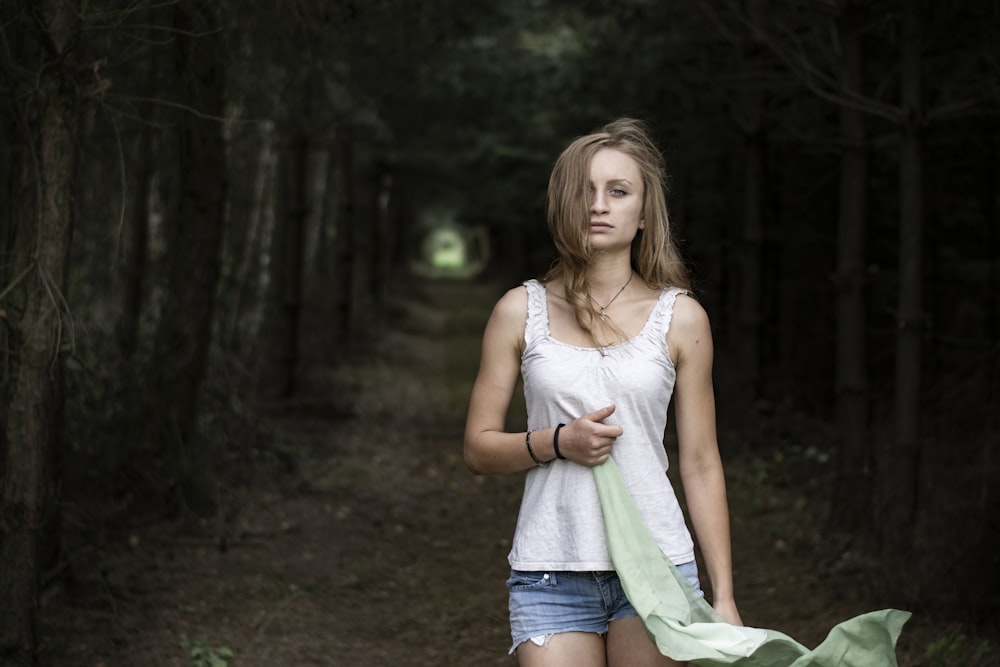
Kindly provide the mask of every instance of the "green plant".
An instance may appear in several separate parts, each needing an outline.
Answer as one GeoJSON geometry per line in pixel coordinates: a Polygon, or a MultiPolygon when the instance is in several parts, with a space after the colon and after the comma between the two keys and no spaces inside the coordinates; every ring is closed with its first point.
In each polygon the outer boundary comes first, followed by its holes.
{"type": "Polygon", "coordinates": [[[204,637],[194,640],[190,640],[185,637],[180,642],[181,646],[187,653],[191,667],[229,667],[234,656],[234,652],[228,646],[215,646],[204,637]]]}
{"type": "Polygon", "coordinates": [[[991,653],[992,647],[987,640],[976,641],[968,637],[961,631],[941,638],[928,644],[925,653],[930,667],[966,667],[983,664],[984,659],[991,653]]]}

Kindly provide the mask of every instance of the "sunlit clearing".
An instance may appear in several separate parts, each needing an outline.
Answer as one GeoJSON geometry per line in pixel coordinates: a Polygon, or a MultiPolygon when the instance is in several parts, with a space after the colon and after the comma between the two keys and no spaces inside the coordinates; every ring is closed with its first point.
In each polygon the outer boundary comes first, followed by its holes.
{"type": "Polygon", "coordinates": [[[432,225],[428,225],[421,241],[418,254],[411,263],[411,270],[415,273],[426,277],[437,278],[466,279],[473,277],[483,269],[489,256],[487,236],[485,229],[474,227],[467,227],[450,221],[432,225]]]}

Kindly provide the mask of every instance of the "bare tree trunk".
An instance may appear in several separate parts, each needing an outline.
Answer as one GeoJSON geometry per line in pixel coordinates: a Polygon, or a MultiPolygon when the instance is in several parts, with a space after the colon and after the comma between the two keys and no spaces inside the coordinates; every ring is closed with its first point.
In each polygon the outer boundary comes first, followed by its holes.
{"type": "Polygon", "coordinates": [[[984,189],[983,213],[987,229],[987,257],[992,258],[989,264],[985,303],[988,304],[987,321],[987,335],[990,340],[1000,341],[1000,129],[995,118],[989,124],[989,143],[990,147],[989,166],[987,170],[987,183],[984,189]]]}
{"type": "Polygon", "coordinates": [[[175,5],[177,63],[182,100],[200,113],[179,115],[179,199],[177,207],[167,221],[168,268],[166,297],[155,341],[151,374],[156,409],[160,411],[169,441],[166,451],[188,443],[194,431],[197,397],[207,362],[220,268],[220,259],[227,183],[221,118],[224,112],[224,81],[218,20],[212,3],[205,0],[194,0],[175,5]]]}
{"type": "Polygon", "coordinates": [[[371,230],[369,251],[371,258],[369,265],[373,268],[370,276],[372,316],[380,322],[388,296],[392,275],[397,264],[397,245],[399,216],[395,216],[394,186],[393,173],[384,165],[379,165],[376,171],[369,171],[368,176],[373,187],[371,209],[374,218],[371,230]]]}
{"type": "MultiPolygon", "coordinates": [[[[760,369],[762,318],[762,259],[764,235],[764,207],[766,139],[764,129],[762,92],[749,88],[744,97],[743,113],[745,117],[744,138],[744,187],[742,239],[739,253],[740,265],[739,279],[740,285],[738,322],[739,326],[738,343],[743,380],[748,397],[755,398],[760,390],[760,369]]],[[[748,19],[755,29],[761,28],[767,14],[767,0],[746,0],[748,19]]],[[[755,38],[747,49],[746,60],[752,64],[760,60],[760,47],[755,38]]]]}
{"type": "Polygon", "coordinates": [[[744,180],[743,223],[739,254],[739,330],[738,339],[743,381],[749,397],[756,398],[760,388],[760,364],[762,317],[762,284],[763,218],[764,138],[759,127],[744,136],[744,180]]]}
{"type": "Polygon", "coordinates": [[[380,235],[377,205],[378,186],[369,148],[362,143],[355,145],[353,167],[356,172],[353,181],[357,190],[352,226],[353,254],[351,299],[355,334],[366,330],[376,317],[378,283],[375,274],[380,268],[373,260],[377,253],[385,250],[379,247],[380,235]]]}
{"type": "MultiPolygon", "coordinates": [[[[139,345],[140,329],[149,273],[153,197],[159,195],[154,190],[162,133],[157,127],[156,110],[152,109],[135,138],[129,167],[126,207],[127,225],[123,232],[123,247],[119,278],[121,283],[119,320],[116,324],[116,333],[122,358],[129,362],[134,359],[139,345]]],[[[140,84],[138,95],[151,98],[157,95],[159,73],[167,65],[163,49],[152,47],[154,28],[147,27],[141,40],[148,44],[139,52],[140,84]]],[[[149,22],[151,27],[155,22],[170,20],[158,10],[149,22]]]]}
{"type": "MultiPolygon", "coordinates": [[[[395,176],[392,181],[389,202],[391,238],[391,252],[387,254],[387,262],[394,277],[401,271],[406,271],[412,257],[411,251],[414,245],[415,230],[413,208],[409,201],[409,194],[402,176],[395,176]]],[[[472,244],[471,227],[468,242],[472,244]]]]}
{"type": "Polygon", "coordinates": [[[124,359],[131,359],[136,351],[141,314],[145,274],[148,257],[150,196],[153,178],[153,130],[145,125],[138,138],[134,174],[134,185],[126,244],[126,253],[122,273],[123,284],[121,314],[118,324],[119,342],[124,359]]]}
{"type": "MultiPolygon", "coordinates": [[[[873,518],[871,510],[873,457],[869,434],[869,408],[866,333],[866,238],[868,162],[866,119],[862,111],[842,105],[839,109],[842,144],[836,275],[837,301],[836,342],[836,389],[838,422],[841,430],[837,476],[831,509],[831,526],[849,532],[870,530],[873,518]]],[[[863,77],[863,54],[860,25],[856,6],[850,5],[837,22],[842,59],[841,84],[844,89],[861,93],[863,77]]]]}
{"type": "Polygon", "coordinates": [[[57,510],[56,460],[62,419],[63,377],[60,350],[71,343],[71,332],[64,319],[67,307],[64,297],[73,220],[72,189],[76,160],[77,91],[64,59],[79,34],[79,5],[65,0],[37,1],[32,10],[40,25],[24,28],[22,63],[38,73],[30,93],[20,98],[17,109],[19,132],[15,137],[7,268],[2,304],[4,356],[0,418],[0,590],[0,666],[34,665],[39,586],[41,541],[57,510]]]}
{"type": "Polygon", "coordinates": [[[283,153],[279,163],[280,204],[281,216],[272,236],[271,285],[269,299],[272,315],[266,328],[265,338],[271,359],[264,371],[262,393],[274,398],[285,398],[295,394],[300,360],[300,344],[299,335],[303,293],[302,287],[304,230],[308,211],[308,194],[309,186],[308,169],[309,145],[303,130],[299,130],[283,153]]]}
{"type": "Polygon", "coordinates": [[[340,148],[338,152],[341,195],[339,201],[340,205],[335,239],[334,284],[334,296],[338,339],[342,345],[347,344],[358,327],[357,299],[355,288],[357,272],[354,265],[362,260],[363,255],[359,256],[356,251],[357,242],[356,237],[360,235],[357,225],[358,194],[356,190],[356,152],[350,137],[339,137],[338,142],[340,148]]]}
{"type": "MultiPolygon", "coordinates": [[[[327,291],[334,272],[334,255],[341,218],[341,172],[342,166],[339,162],[339,156],[334,143],[334,148],[328,148],[325,160],[324,181],[322,204],[322,214],[320,218],[315,251],[311,271],[325,292],[327,291]]],[[[326,300],[324,307],[332,305],[326,300]]]]}
{"type": "MultiPolygon", "coordinates": [[[[713,317],[713,325],[720,332],[719,343],[729,349],[736,348],[739,332],[735,309],[730,305],[739,300],[736,285],[738,281],[734,274],[735,264],[733,259],[735,242],[734,238],[736,231],[731,224],[727,224],[727,218],[735,216],[735,210],[733,215],[722,216],[708,215],[708,239],[714,240],[707,243],[705,275],[710,277],[716,287],[705,294],[705,299],[714,299],[714,302],[707,302],[706,306],[713,317]]],[[[735,179],[736,170],[729,159],[720,158],[715,164],[716,178],[735,179]]],[[[733,210],[727,206],[727,212],[733,210]]]]}
{"type": "Polygon", "coordinates": [[[309,295],[311,320],[309,331],[319,331],[312,338],[322,337],[320,341],[309,344],[310,356],[321,364],[336,363],[340,358],[338,349],[341,341],[341,314],[339,310],[341,269],[338,265],[343,258],[338,256],[343,222],[341,206],[342,166],[340,162],[339,145],[333,141],[333,147],[326,146],[324,155],[319,161],[322,168],[316,176],[316,184],[320,191],[315,200],[318,212],[314,237],[315,245],[311,257],[306,260],[310,284],[305,288],[309,295]]]}
{"type": "Polygon", "coordinates": [[[257,284],[254,278],[261,268],[260,255],[266,228],[267,208],[272,202],[271,194],[275,177],[276,163],[273,128],[269,122],[260,126],[260,148],[258,152],[257,163],[246,233],[239,258],[238,268],[233,280],[234,294],[224,329],[223,340],[228,348],[240,350],[244,340],[255,338],[256,330],[247,335],[243,333],[244,317],[244,306],[248,299],[248,291],[257,296],[257,284]]]}
{"type": "Polygon", "coordinates": [[[900,162],[900,242],[895,379],[895,441],[882,452],[879,462],[881,493],[878,509],[882,522],[879,531],[886,563],[911,561],[914,535],[913,527],[917,514],[920,447],[920,412],[923,312],[922,276],[924,211],[923,190],[923,148],[922,135],[924,130],[920,25],[914,8],[906,8],[901,39],[901,89],[903,114],[900,162]]]}

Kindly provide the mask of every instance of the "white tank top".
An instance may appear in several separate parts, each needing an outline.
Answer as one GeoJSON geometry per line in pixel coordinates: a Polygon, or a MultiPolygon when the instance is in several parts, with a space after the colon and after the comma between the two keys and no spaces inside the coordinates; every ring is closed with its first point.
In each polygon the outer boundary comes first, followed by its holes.
{"type": "MultiPolygon", "coordinates": [[[[680,564],[694,560],[693,543],[678,502],[666,473],[668,462],[663,440],[676,372],[667,350],[666,339],[676,296],[686,290],[675,288],[662,291],[640,334],[622,344],[602,349],[575,346],[551,338],[545,287],[535,279],[524,283],[528,294],[528,308],[521,368],[530,430],[550,428],[612,403],[617,409],[605,422],[620,424],[623,430],[611,453],[642,516],[658,545],[672,562],[680,564]]],[[[592,469],[564,459],[528,470],[509,561],[514,570],[594,571],[613,570],[592,469]]]]}

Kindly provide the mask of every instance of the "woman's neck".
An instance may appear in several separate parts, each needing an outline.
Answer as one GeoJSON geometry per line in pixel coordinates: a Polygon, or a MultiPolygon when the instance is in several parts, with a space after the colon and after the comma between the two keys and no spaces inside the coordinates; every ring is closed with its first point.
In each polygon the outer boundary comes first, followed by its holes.
{"type": "Polygon", "coordinates": [[[632,269],[629,257],[598,256],[588,269],[587,278],[591,293],[596,296],[608,292],[616,291],[632,277],[632,269]]]}

